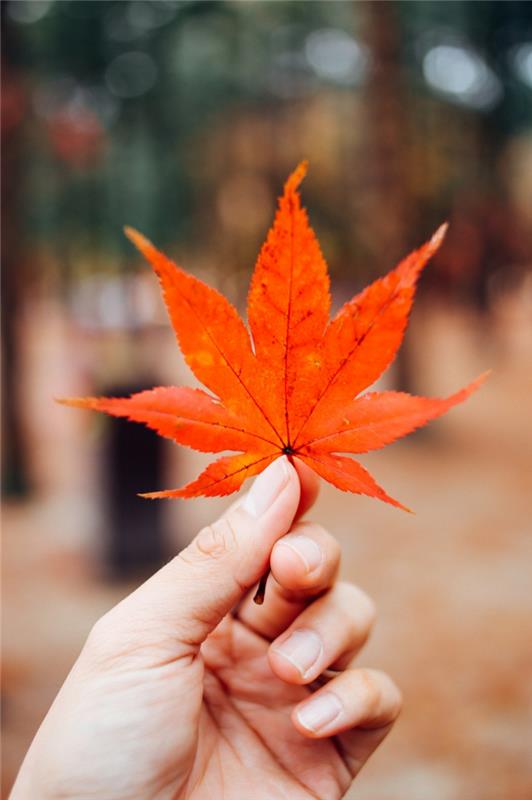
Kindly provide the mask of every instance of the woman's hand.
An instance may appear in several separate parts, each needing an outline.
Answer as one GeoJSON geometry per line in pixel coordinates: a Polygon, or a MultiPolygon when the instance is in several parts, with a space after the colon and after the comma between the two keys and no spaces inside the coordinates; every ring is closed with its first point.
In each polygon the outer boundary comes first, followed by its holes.
{"type": "Polygon", "coordinates": [[[338,544],[325,530],[310,521],[298,520],[314,501],[318,488],[312,473],[297,463],[297,470],[283,456],[258,477],[247,496],[194,539],[184,551],[98,621],[29,750],[12,793],[12,800],[51,798],[119,800],[169,799],[214,800],[336,799],[343,796],[356,774],[390,729],[401,707],[400,693],[387,675],[375,670],[354,668],[352,662],[367,638],[375,616],[372,602],[359,588],[337,580],[340,556],[338,544]],[[263,606],[254,605],[251,591],[270,562],[272,572],[263,606]],[[316,691],[314,683],[329,668],[340,672],[316,691]]]}

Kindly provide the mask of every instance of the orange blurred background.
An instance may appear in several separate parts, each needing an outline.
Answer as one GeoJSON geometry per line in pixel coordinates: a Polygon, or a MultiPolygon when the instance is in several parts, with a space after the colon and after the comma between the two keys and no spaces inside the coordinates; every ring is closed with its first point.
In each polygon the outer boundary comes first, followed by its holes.
{"type": "Polygon", "coordinates": [[[124,223],[143,231],[191,272],[217,286],[242,308],[251,271],[285,177],[303,157],[311,162],[302,195],[330,266],[336,306],[422,241],[446,218],[452,223],[446,243],[424,276],[403,350],[380,384],[426,394],[448,394],[490,366],[494,372],[482,391],[442,420],[397,445],[364,458],[381,484],[416,512],[415,517],[325,485],[313,515],[343,543],[343,575],[373,594],[381,617],[362,662],[390,671],[405,693],[405,709],[399,724],[348,795],[365,800],[526,800],[532,796],[531,512],[532,214],[532,13],[527,2],[224,2],[13,0],[2,4],[3,510],[3,789],[6,796],[27,746],[95,620],[224,507],[222,499],[146,503],[135,492],[177,485],[193,476],[206,458],[161,441],[143,428],[54,405],[53,396],[127,392],[157,384],[192,383],[176,346],[153,276],[122,236],[124,223]]]}

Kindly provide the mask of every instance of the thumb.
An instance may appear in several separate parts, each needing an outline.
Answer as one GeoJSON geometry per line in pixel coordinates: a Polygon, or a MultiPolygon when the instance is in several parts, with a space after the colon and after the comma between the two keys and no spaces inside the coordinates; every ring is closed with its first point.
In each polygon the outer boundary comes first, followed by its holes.
{"type": "Polygon", "coordinates": [[[150,631],[149,638],[169,632],[171,641],[177,645],[180,655],[186,654],[187,649],[194,653],[222,619],[257,581],[267,568],[272,548],[276,541],[289,531],[298,508],[300,496],[300,483],[296,471],[284,455],[272,463],[257,478],[242,503],[199,532],[189,546],[110,612],[122,632],[142,646],[146,632],[150,631]]]}

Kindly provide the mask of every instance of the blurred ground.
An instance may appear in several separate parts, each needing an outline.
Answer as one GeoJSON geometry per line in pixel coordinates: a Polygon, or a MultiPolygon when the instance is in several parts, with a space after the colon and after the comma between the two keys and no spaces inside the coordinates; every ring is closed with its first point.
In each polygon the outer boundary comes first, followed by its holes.
{"type": "MultiPolygon", "coordinates": [[[[345,496],[325,485],[313,515],[342,541],[344,575],[360,584],[376,599],[380,614],[377,630],[361,661],[390,671],[405,693],[405,711],[395,731],[358,780],[350,796],[364,800],[527,800],[532,794],[530,728],[532,721],[531,585],[530,568],[532,553],[530,456],[532,441],[530,418],[532,316],[523,294],[503,302],[489,319],[441,308],[417,309],[412,324],[412,351],[421,392],[447,393],[491,365],[495,371],[482,392],[424,433],[365,459],[385,488],[417,511],[412,517],[365,498],[345,496]]],[[[25,352],[35,451],[34,476],[41,490],[33,502],[4,505],[4,792],[8,789],[31,737],[63,680],[93,622],[132,587],[107,583],[98,567],[97,447],[85,414],[51,407],[50,394],[73,382],[67,372],[69,348],[76,346],[65,334],[60,317],[43,330],[36,313],[33,333],[29,324],[25,352]]],[[[223,502],[204,500],[168,504],[171,552],[222,507],[223,502]]],[[[192,475],[201,457],[180,452],[179,478],[192,475]]]]}

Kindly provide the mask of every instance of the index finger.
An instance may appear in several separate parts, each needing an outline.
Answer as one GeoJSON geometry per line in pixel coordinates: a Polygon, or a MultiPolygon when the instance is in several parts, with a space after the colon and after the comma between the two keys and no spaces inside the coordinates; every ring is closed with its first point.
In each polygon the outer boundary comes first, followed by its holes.
{"type": "MultiPolygon", "coordinates": [[[[294,520],[296,521],[302,517],[314,504],[319,494],[320,483],[319,478],[314,471],[303,462],[296,457],[289,460],[296,470],[300,483],[300,498],[299,505],[294,520]]],[[[245,496],[245,493],[232,503],[221,516],[224,518],[236,508],[242,504],[245,496]]]]}
{"type": "Polygon", "coordinates": [[[314,505],[319,493],[320,484],[319,479],[315,472],[302,461],[296,457],[292,459],[292,463],[295,468],[299,478],[301,487],[300,499],[298,508],[295,519],[297,520],[301,517],[314,505]]]}

